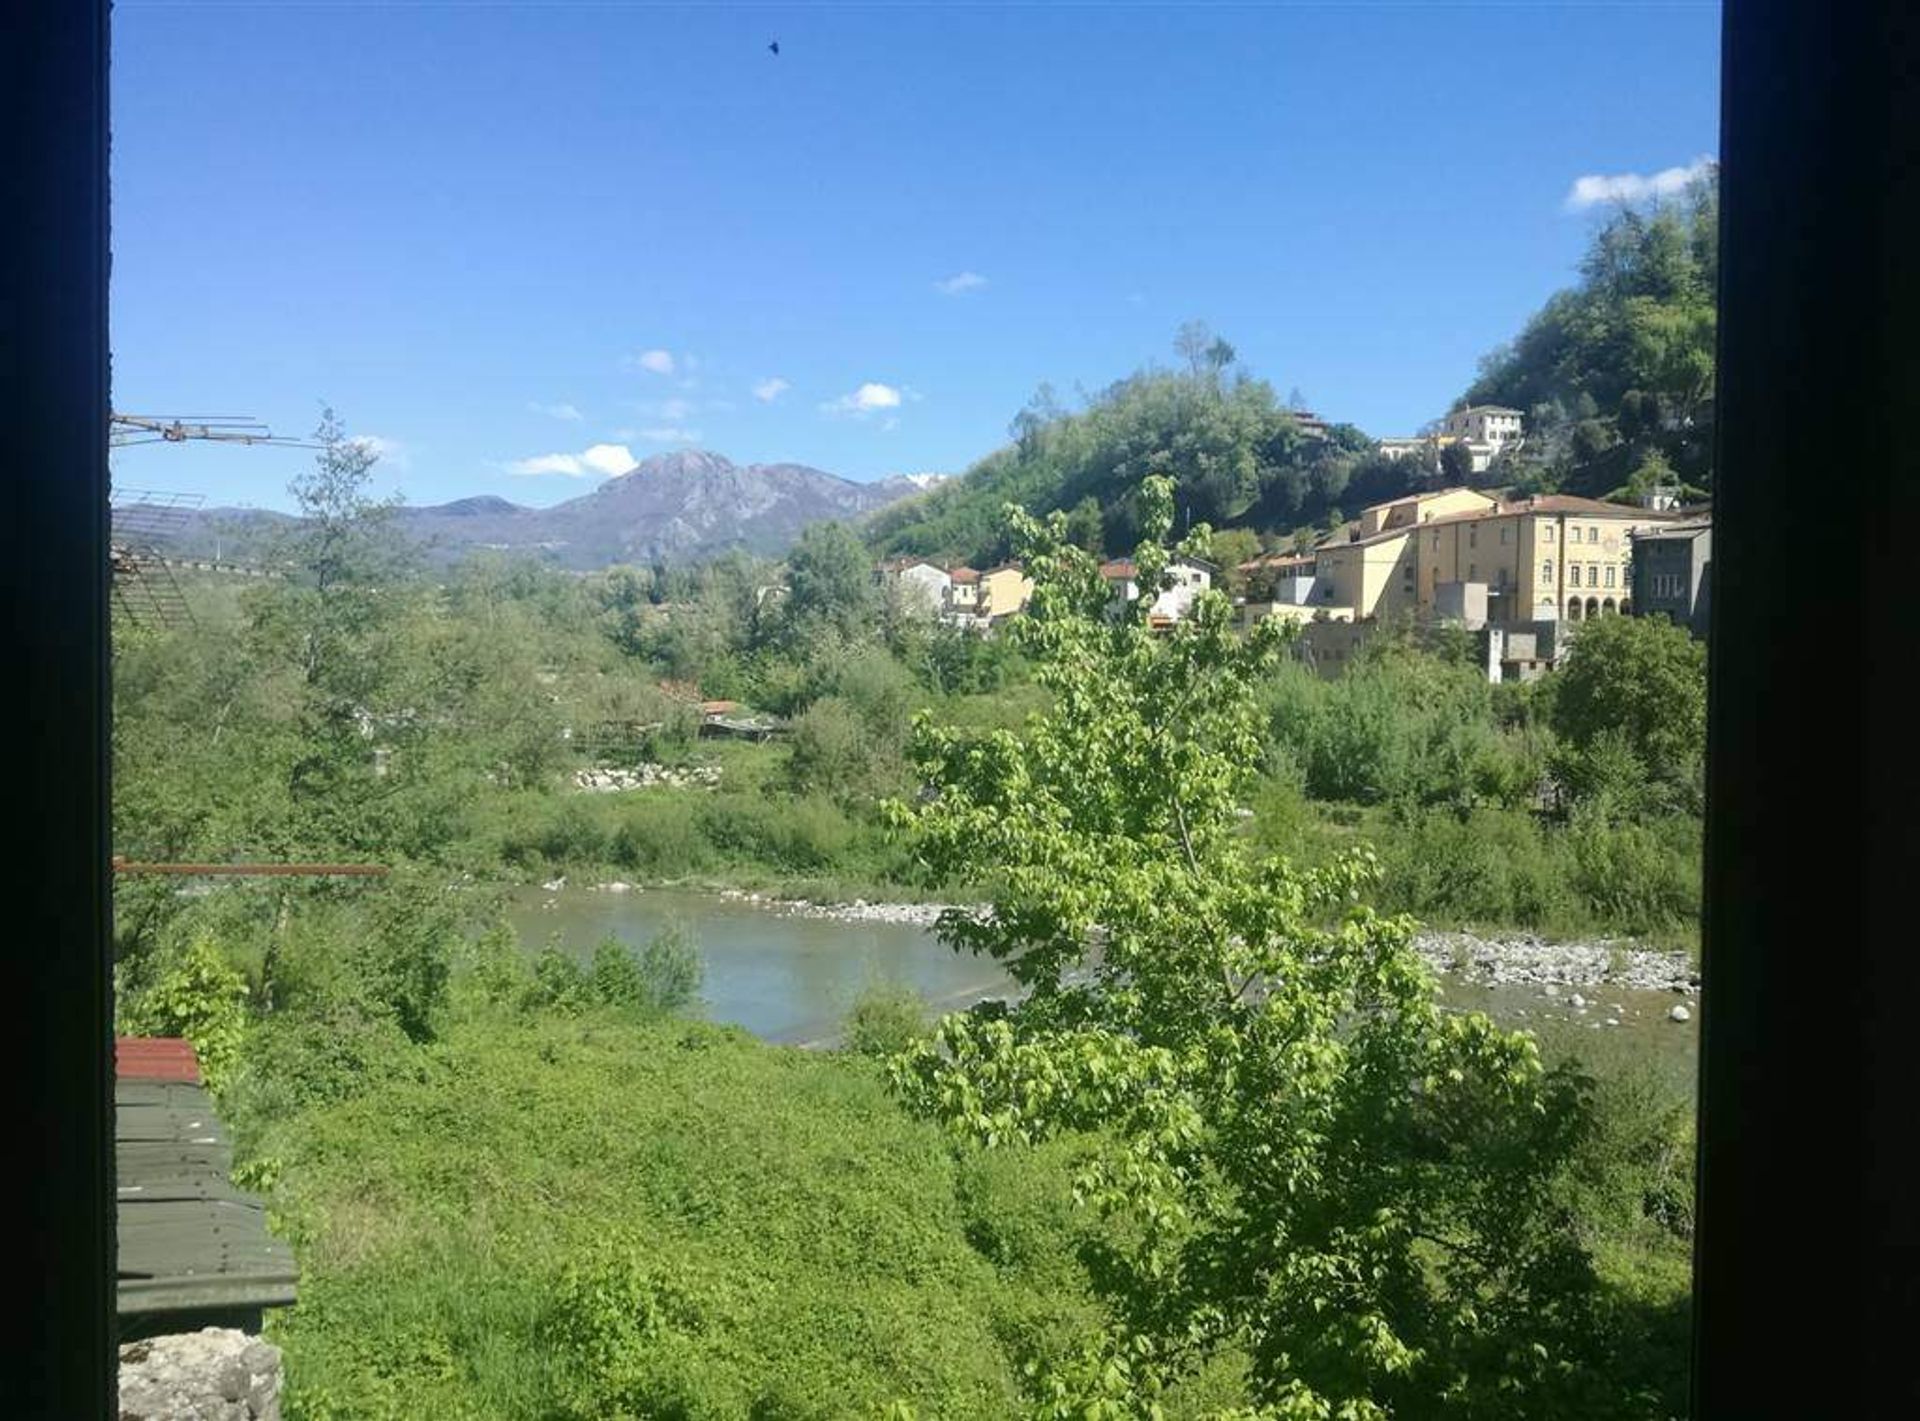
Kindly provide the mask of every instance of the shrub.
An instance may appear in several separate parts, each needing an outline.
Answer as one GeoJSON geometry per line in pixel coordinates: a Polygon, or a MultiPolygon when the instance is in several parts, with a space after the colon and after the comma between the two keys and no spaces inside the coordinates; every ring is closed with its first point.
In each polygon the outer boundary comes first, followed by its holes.
{"type": "Polygon", "coordinates": [[[640,956],[637,975],[641,1002],[652,1011],[667,1014],[683,1012],[695,1004],[704,976],[704,967],[694,938],[685,925],[675,922],[660,930],[647,944],[640,956]]]}
{"type": "Polygon", "coordinates": [[[925,1034],[928,1023],[928,1009],[923,997],[910,989],[892,984],[874,984],[863,991],[847,1014],[845,1039],[847,1050],[873,1057],[889,1057],[905,1050],[925,1034]]]}
{"type": "Polygon", "coordinates": [[[531,1000],[534,1005],[566,1012],[577,1010],[590,1001],[590,990],[587,975],[555,940],[545,945],[535,959],[532,975],[531,1000]]]}
{"type": "Polygon", "coordinates": [[[644,1001],[645,990],[639,967],[631,951],[616,938],[608,937],[595,946],[588,972],[586,986],[587,993],[597,1004],[620,1007],[640,1006],[644,1001]]]}
{"type": "Polygon", "coordinates": [[[245,978],[227,962],[210,940],[200,938],[158,972],[151,985],[128,1002],[121,1013],[120,1030],[127,1034],[182,1037],[193,1045],[207,1087],[217,1091],[226,1084],[238,1061],[247,1026],[245,978]]]}

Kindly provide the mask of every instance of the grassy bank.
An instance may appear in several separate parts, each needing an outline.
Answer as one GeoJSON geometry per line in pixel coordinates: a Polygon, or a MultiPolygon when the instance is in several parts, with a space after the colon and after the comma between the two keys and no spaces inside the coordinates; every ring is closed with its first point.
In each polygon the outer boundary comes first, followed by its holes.
{"type": "MultiPolygon", "coordinates": [[[[271,1330],[287,1353],[289,1421],[328,1418],[880,1417],[897,1400],[926,1416],[999,1418],[1019,1411],[1021,1366],[1072,1345],[1099,1309],[1079,1256],[1089,1223],[1071,1204],[1065,1146],[1015,1154],[956,1153],[937,1130],[903,1115],[865,1058],[764,1047],[734,1030],[592,1010],[581,1015],[475,1016],[428,1048],[392,1045],[347,1095],[268,1120],[246,1116],[247,1082],[234,1095],[248,1132],[253,1178],[273,1178],[275,1215],[302,1259],[301,1300],[271,1330]]],[[[1168,1414],[1194,1415],[1231,1394],[1231,1373],[1200,1380],[1168,1414]]]]}

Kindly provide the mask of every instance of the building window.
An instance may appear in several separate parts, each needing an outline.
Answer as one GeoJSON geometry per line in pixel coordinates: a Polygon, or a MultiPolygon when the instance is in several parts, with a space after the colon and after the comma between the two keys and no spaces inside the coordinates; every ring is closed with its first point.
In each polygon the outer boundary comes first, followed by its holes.
{"type": "Polygon", "coordinates": [[[1469,563],[1469,574],[1468,581],[1473,581],[1477,580],[1477,564],[1469,563]]]}
{"type": "Polygon", "coordinates": [[[1506,544],[1509,540],[1508,534],[1510,530],[1503,524],[1500,530],[1500,540],[1502,544],[1506,544]]]}
{"type": "Polygon", "coordinates": [[[1615,586],[1616,570],[1614,566],[1608,565],[1605,571],[1605,586],[1611,588],[1615,586]]]}
{"type": "Polygon", "coordinates": [[[1541,578],[1543,582],[1551,582],[1553,578],[1553,564],[1552,560],[1544,560],[1541,566],[1541,578]]]}
{"type": "Polygon", "coordinates": [[[1477,525],[1469,528],[1469,547],[1473,548],[1477,546],[1477,525]]]}

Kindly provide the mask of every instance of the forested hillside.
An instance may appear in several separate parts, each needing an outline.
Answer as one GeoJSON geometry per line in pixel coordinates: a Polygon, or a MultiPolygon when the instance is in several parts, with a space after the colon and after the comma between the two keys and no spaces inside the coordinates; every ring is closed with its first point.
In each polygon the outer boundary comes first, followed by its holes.
{"type": "Polygon", "coordinates": [[[1553,295],[1512,342],[1489,355],[1463,402],[1506,404],[1526,411],[1528,438],[1524,453],[1489,472],[1507,481],[1594,495],[1638,488],[1674,474],[1702,491],[1711,486],[1718,199],[1717,176],[1709,174],[1678,199],[1647,210],[1622,210],[1599,230],[1581,264],[1579,284],[1553,295]]]}
{"type": "Polygon", "coordinates": [[[1149,367],[1113,384],[1076,411],[1067,411],[1045,386],[1011,424],[1012,442],[978,462],[964,478],[883,511],[870,524],[870,536],[881,551],[981,561],[1004,555],[997,528],[1002,505],[1012,501],[1037,512],[1066,511],[1075,543],[1098,553],[1130,548],[1137,534],[1139,486],[1155,472],[1175,479],[1176,524],[1279,531],[1318,525],[1338,506],[1391,496],[1404,488],[1408,472],[1372,453],[1369,439],[1352,426],[1336,425],[1321,434],[1302,423],[1269,383],[1242,369],[1230,344],[1190,325],[1176,344],[1189,354],[1181,369],[1149,367]]]}

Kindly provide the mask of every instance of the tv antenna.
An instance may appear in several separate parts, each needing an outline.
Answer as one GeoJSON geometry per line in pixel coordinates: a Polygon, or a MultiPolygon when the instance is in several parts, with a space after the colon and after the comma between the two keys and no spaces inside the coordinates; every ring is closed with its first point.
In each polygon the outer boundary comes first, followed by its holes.
{"type": "Polygon", "coordinates": [[[193,415],[151,416],[115,413],[110,416],[110,448],[118,448],[157,443],[182,443],[195,440],[301,448],[319,448],[311,442],[273,435],[264,423],[245,416],[221,415],[193,415]]]}
{"type": "MultiPolygon", "coordinates": [[[[203,501],[202,495],[129,489],[114,491],[110,505],[110,559],[115,609],[131,624],[170,628],[193,624],[192,612],[165,550],[165,544],[184,531],[203,501]]],[[[300,448],[318,447],[310,442],[275,436],[263,422],[239,415],[147,415],[111,413],[108,428],[110,450],[150,444],[204,441],[300,448]]]]}

